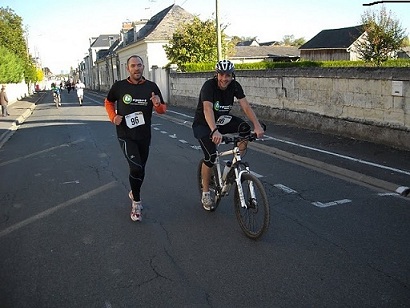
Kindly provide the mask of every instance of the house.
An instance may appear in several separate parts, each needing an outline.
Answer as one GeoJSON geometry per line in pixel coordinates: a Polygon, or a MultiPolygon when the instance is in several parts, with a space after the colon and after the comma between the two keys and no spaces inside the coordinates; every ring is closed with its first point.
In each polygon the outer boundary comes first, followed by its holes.
{"type": "MultiPolygon", "coordinates": [[[[112,57],[108,60],[101,58],[96,62],[95,74],[98,78],[98,83],[94,84],[93,89],[108,90],[115,79],[122,79],[127,77],[126,63],[128,58],[132,55],[138,54],[143,59],[145,67],[145,77],[156,82],[161,89],[167,89],[167,77],[166,72],[163,68],[169,63],[163,46],[168,44],[173,34],[179,25],[193,21],[194,15],[189,13],[179,6],[174,4],[161,11],[148,20],[141,23],[137,23],[122,35],[117,47],[105,56],[112,57]]],[[[164,90],[163,94],[165,101],[167,94],[164,90]]]]}
{"type": "Polygon", "coordinates": [[[253,40],[250,40],[238,42],[236,46],[260,46],[260,45],[255,39],[251,39],[253,40]]]}
{"type": "Polygon", "coordinates": [[[90,46],[88,50],[88,55],[84,59],[85,63],[84,64],[84,68],[86,72],[83,74],[84,78],[84,83],[88,86],[93,87],[91,88],[96,89],[95,85],[97,84],[97,76],[94,69],[94,63],[97,59],[97,54],[101,51],[107,51],[114,42],[119,39],[119,34],[103,34],[96,37],[90,38],[90,46]]]}
{"type": "Polygon", "coordinates": [[[361,25],[358,26],[336,29],[323,30],[300,47],[299,46],[300,54],[300,58],[303,60],[319,61],[354,60],[358,60],[358,54],[356,51],[355,44],[358,40],[362,40],[365,34],[364,27],[361,25]]]}
{"type": "Polygon", "coordinates": [[[397,58],[402,59],[410,59],[410,47],[402,47],[400,51],[397,52],[397,58]]]}
{"type": "Polygon", "coordinates": [[[284,62],[289,62],[298,61],[300,57],[300,53],[297,47],[287,46],[238,46],[238,44],[235,48],[235,54],[228,59],[235,63],[251,63],[263,61],[284,62]]]}
{"type": "Polygon", "coordinates": [[[280,45],[280,42],[276,41],[271,41],[267,42],[259,43],[259,46],[275,46],[280,45]]]}
{"type": "Polygon", "coordinates": [[[105,89],[109,88],[116,80],[119,80],[119,75],[120,75],[118,62],[117,61],[116,53],[122,41],[121,37],[112,44],[108,50],[100,50],[97,54],[97,58],[95,62],[96,64],[96,74],[98,90],[105,89]]]}

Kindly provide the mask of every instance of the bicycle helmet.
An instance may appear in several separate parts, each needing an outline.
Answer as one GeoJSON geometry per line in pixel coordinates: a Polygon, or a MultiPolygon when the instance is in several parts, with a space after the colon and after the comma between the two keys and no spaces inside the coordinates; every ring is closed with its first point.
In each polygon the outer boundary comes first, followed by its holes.
{"type": "Polygon", "coordinates": [[[218,61],[215,68],[217,73],[223,73],[230,74],[234,73],[235,70],[234,65],[231,61],[227,60],[221,60],[219,61],[218,61]]]}

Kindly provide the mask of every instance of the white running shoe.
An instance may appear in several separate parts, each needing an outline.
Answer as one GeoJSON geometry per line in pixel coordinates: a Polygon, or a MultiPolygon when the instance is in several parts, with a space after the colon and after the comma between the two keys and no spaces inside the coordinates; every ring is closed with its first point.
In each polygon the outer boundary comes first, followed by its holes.
{"type": "Polygon", "coordinates": [[[214,204],[212,200],[209,192],[206,192],[202,194],[202,196],[201,201],[204,209],[208,211],[210,211],[214,210],[214,204]]]}
{"type": "Polygon", "coordinates": [[[137,202],[133,201],[132,203],[132,207],[131,214],[130,213],[131,220],[136,221],[140,221],[142,220],[141,205],[141,201],[137,202]]]}
{"type": "MultiPolygon", "coordinates": [[[[129,193],[129,197],[134,203],[133,193],[132,195],[132,190],[131,189],[129,193]]],[[[141,200],[140,203],[140,208],[142,211],[143,208],[141,200]]]]}

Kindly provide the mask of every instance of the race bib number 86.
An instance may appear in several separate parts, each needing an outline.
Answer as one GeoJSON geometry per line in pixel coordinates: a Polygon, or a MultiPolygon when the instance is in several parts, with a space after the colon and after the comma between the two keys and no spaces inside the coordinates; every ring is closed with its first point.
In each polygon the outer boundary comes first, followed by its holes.
{"type": "Polygon", "coordinates": [[[144,125],[145,123],[144,117],[142,112],[135,112],[125,116],[126,124],[130,129],[134,128],[141,125],[144,125]]]}
{"type": "Polygon", "coordinates": [[[227,115],[223,115],[219,117],[216,122],[217,125],[222,126],[227,124],[231,121],[232,117],[232,116],[227,115]]]}

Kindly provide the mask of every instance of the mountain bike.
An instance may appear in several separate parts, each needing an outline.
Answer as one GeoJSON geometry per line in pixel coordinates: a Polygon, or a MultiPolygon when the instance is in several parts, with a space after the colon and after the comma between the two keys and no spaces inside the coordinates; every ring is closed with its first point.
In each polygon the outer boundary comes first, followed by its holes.
{"type": "Polygon", "coordinates": [[[59,92],[57,92],[53,91],[53,96],[54,102],[56,106],[56,108],[60,108],[58,107],[61,106],[61,96],[59,92]]]}
{"type": "MultiPolygon", "coordinates": [[[[268,228],[270,221],[270,214],[268,200],[263,184],[255,175],[251,173],[249,163],[242,161],[241,154],[239,148],[239,143],[244,142],[251,142],[256,140],[256,134],[253,133],[246,137],[232,136],[234,137],[223,136],[222,143],[227,144],[233,143],[232,149],[220,152],[217,148],[217,154],[215,163],[211,171],[211,178],[209,188],[214,205],[214,210],[217,208],[222,198],[229,195],[230,191],[234,188],[234,206],[236,217],[242,230],[246,236],[252,239],[259,239],[268,228]],[[231,155],[233,155],[232,161],[228,161],[224,167],[221,166],[221,157],[231,155]]],[[[198,184],[200,195],[202,195],[202,179],[201,170],[204,159],[201,159],[198,166],[197,173],[198,184]]]]}

